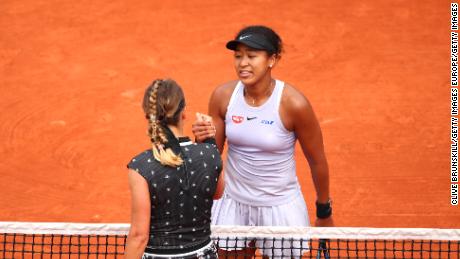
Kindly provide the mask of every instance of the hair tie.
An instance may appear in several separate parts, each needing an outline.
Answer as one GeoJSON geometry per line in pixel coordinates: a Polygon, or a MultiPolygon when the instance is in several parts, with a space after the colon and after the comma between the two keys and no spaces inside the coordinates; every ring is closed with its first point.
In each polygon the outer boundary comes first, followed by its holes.
{"type": "Polygon", "coordinates": [[[163,144],[165,149],[169,148],[177,155],[181,154],[181,149],[179,141],[175,136],[168,126],[163,126],[164,132],[166,136],[167,140],[167,142],[163,144]]]}

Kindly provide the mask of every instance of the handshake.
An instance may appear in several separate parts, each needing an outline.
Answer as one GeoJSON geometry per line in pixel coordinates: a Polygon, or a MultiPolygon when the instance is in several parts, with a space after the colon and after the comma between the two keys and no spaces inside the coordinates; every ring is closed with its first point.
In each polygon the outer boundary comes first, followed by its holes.
{"type": "Polygon", "coordinates": [[[197,122],[202,122],[200,121],[208,122],[212,122],[212,117],[206,114],[204,114],[197,112],[196,114],[196,118],[197,122]]]}
{"type": "Polygon", "coordinates": [[[216,132],[216,128],[214,124],[211,116],[204,114],[200,113],[196,113],[196,120],[192,125],[192,131],[195,137],[196,142],[202,142],[206,139],[211,138],[215,138],[216,132]]]}

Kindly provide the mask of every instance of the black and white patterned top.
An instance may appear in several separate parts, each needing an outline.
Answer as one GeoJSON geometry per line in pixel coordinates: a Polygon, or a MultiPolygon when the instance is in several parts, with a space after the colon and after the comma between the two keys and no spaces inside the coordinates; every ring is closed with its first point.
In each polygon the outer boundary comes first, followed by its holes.
{"type": "Polygon", "coordinates": [[[218,179],[222,168],[222,162],[220,154],[215,145],[206,143],[192,143],[189,138],[179,138],[184,163],[178,167],[163,166],[153,157],[152,150],[147,150],[136,156],[128,163],[128,168],[136,171],[145,178],[148,183],[151,201],[150,237],[147,246],[146,251],[158,253],[172,253],[192,251],[204,245],[210,240],[210,225],[211,209],[218,179]]]}

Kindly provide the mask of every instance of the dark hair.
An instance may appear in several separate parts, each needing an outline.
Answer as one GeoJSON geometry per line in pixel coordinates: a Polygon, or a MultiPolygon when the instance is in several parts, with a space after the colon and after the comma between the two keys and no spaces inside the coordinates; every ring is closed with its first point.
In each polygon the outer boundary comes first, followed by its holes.
{"type": "Polygon", "coordinates": [[[181,88],[174,80],[168,79],[163,80],[157,79],[148,87],[145,92],[142,106],[149,124],[148,130],[148,134],[151,140],[154,157],[164,165],[173,166],[181,165],[183,161],[179,155],[174,152],[174,143],[168,143],[171,142],[176,142],[175,138],[169,130],[168,125],[177,125],[180,119],[180,114],[185,106],[184,94],[181,88]]]}
{"type": "Polygon", "coordinates": [[[281,54],[283,50],[283,46],[282,41],[279,35],[272,29],[266,26],[260,25],[251,25],[253,26],[248,26],[240,30],[236,36],[235,39],[237,39],[241,36],[245,34],[256,34],[263,35],[274,48],[275,50],[274,52],[267,50],[267,51],[270,56],[274,54],[278,55],[282,55],[281,54]]]}

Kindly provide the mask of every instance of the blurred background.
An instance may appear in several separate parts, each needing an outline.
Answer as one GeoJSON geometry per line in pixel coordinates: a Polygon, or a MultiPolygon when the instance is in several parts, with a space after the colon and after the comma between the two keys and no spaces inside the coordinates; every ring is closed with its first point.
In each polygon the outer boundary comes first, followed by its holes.
{"type": "MultiPolygon", "coordinates": [[[[278,32],[284,41],[285,52],[273,75],[293,85],[305,94],[312,104],[322,127],[331,176],[331,193],[334,204],[334,216],[337,226],[460,228],[460,209],[450,205],[450,81],[450,2],[442,0],[412,1],[394,0],[312,1],[232,1],[145,1],[109,1],[5,0],[0,2],[0,221],[115,222],[130,222],[130,202],[126,164],[136,154],[149,147],[144,117],[140,105],[144,90],[155,78],[169,77],[175,79],[185,90],[190,118],[187,129],[189,135],[195,112],[206,112],[210,95],[215,87],[236,77],[233,67],[232,53],[224,45],[244,26],[258,24],[270,26],[278,32]]],[[[301,149],[297,148],[298,174],[313,222],[315,194],[308,166],[301,149]]]]}

